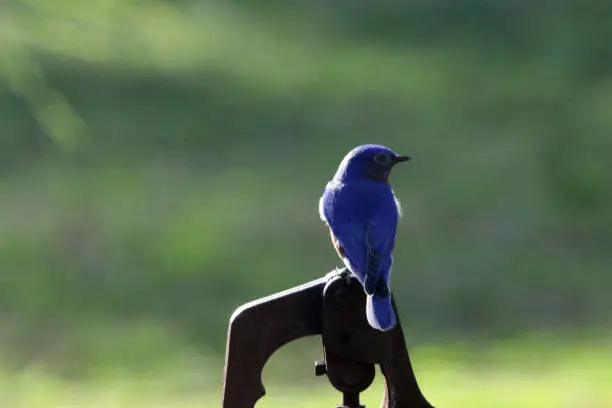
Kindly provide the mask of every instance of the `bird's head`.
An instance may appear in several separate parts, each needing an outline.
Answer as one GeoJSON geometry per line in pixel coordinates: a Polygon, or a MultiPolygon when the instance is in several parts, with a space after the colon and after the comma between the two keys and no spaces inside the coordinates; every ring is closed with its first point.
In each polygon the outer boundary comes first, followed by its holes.
{"type": "Polygon", "coordinates": [[[368,144],[356,147],[348,153],[341,162],[334,179],[341,181],[360,180],[370,179],[375,181],[388,182],[389,176],[392,169],[397,163],[407,161],[411,158],[407,156],[398,155],[390,149],[384,146],[378,145],[368,144]]]}

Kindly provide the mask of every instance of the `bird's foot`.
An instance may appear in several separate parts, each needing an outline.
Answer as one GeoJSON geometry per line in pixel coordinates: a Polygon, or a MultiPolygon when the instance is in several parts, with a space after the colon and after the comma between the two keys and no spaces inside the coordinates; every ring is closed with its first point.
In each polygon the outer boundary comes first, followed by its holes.
{"type": "Polygon", "coordinates": [[[346,269],[345,270],[343,274],[343,277],[347,286],[351,284],[351,278],[352,273],[346,269]]]}
{"type": "Polygon", "coordinates": [[[344,279],[345,282],[348,286],[351,282],[351,280],[352,272],[346,267],[340,267],[336,268],[336,273],[338,273],[341,278],[344,279]]]}
{"type": "Polygon", "coordinates": [[[345,267],[341,267],[339,266],[334,269],[326,274],[326,278],[330,279],[336,276],[339,276],[346,279],[346,275],[350,276],[351,272],[345,267]]]}

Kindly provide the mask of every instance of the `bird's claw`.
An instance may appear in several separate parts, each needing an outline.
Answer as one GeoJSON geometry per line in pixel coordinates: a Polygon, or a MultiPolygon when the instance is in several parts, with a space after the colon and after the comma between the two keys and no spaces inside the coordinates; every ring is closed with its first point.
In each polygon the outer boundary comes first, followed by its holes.
{"type": "Polygon", "coordinates": [[[352,274],[348,268],[344,267],[342,268],[337,268],[336,270],[342,279],[344,279],[345,282],[348,286],[351,282],[351,276],[352,274]]]}
{"type": "Polygon", "coordinates": [[[346,270],[345,269],[344,277],[343,275],[346,284],[349,285],[351,284],[351,275],[350,271],[346,270]]]}

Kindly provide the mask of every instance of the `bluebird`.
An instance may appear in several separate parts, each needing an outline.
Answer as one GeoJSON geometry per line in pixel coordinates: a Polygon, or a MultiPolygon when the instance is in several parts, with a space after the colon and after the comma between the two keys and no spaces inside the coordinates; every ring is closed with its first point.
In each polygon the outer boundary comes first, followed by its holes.
{"type": "Polygon", "coordinates": [[[366,314],[369,325],[378,330],[387,331],[396,326],[396,317],[392,306],[389,283],[397,225],[401,212],[400,204],[393,191],[389,182],[389,176],[392,169],[397,163],[407,161],[410,157],[398,155],[385,146],[369,144],[359,146],[350,151],[341,162],[332,180],[327,183],[323,194],[319,201],[319,215],[329,228],[333,246],[347,268],[361,283],[367,296],[366,305],[366,314]]]}

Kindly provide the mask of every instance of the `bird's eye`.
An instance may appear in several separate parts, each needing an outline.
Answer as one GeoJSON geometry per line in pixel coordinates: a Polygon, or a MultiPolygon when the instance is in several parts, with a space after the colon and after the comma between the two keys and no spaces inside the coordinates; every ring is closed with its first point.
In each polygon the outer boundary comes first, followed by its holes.
{"type": "Polygon", "coordinates": [[[388,154],[384,153],[381,153],[374,156],[374,161],[378,164],[382,166],[387,166],[391,163],[392,159],[391,158],[388,154]]]}

